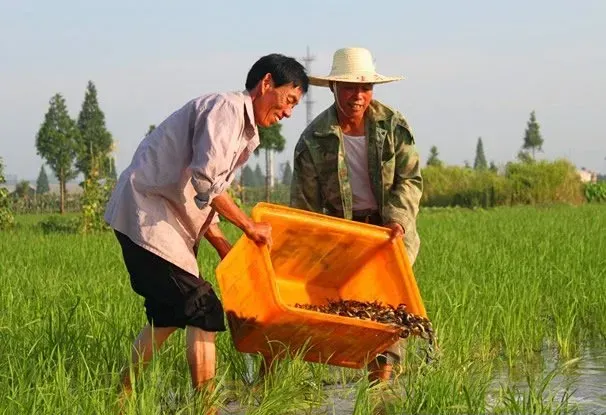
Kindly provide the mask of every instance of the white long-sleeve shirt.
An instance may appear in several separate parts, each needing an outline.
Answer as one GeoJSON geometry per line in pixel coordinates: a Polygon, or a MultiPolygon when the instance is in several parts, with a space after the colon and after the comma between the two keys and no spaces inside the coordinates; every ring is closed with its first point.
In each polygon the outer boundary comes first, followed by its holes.
{"type": "Polygon", "coordinates": [[[136,243],[192,274],[200,275],[194,249],[210,225],[218,221],[218,215],[210,205],[213,199],[227,189],[233,180],[236,170],[246,162],[259,143],[258,131],[255,123],[251,96],[246,91],[208,94],[190,101],[167,118],[140,143],[130,164],[120,176],[106,209],[105,219],[112,228],[126,235],[136,243]]]}

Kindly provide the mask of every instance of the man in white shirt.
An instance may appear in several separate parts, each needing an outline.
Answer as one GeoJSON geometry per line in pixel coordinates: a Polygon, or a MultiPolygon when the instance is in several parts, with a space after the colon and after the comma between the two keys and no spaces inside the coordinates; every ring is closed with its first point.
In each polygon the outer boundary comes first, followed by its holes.
{"type": "MultiPolygon", "coordinates": [[[[256,223],[237,207],[227,192],[237,169],[241,167],[259,144],[258,126],[267,127],[289,116],[308,88],[308,79],[302,65],[294,59],[276,53],[261,57],[250,69],[243,92],[213,93],[191,100],[167,118],[140,143],[130,164],[120,176],[107,207],[105,219],[114,230],[120,243],[133,290],[144,298],[148,322],[135,341],[132,358],[133,364],[147,363],[155,351],[178,328],[186,328],[187,356],[194,388],[200,391],[215,374],[215,332],[225,331],[222,306],[211,285],[200,276],[196,258],[198,244],[204,236],[223,258],[231,247],[217,225],[219,214],[240,228],[248,238],[260,244],[271,244],[271,226],[266,223],[256,223]]],[[[130,393],[131,381],[128,369],[122,375],[124,393],[130,393]]]]}

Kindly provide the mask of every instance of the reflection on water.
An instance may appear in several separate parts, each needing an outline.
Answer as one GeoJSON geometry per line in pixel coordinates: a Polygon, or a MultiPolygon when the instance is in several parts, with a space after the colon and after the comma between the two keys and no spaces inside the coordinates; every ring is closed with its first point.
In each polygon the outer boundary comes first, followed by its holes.
{"type": "Polygon", "coordinates": [[[553,370],[557,373],[548,386],[546,392],[561,398],[567,390],[571,395],[569,403],[577,405],[580,414],[606,414],[606,348],[602,347],[585,348],[578,358],[569,365],[564,365],[565,361],[559,360],[552,352],[543,352],[540,361],[534,367],[526,365],[522,368],[518,367],[511,370],[506,368],[500,369],[493,386],[497,387],[506,384],[513,385],[522,393],[528,390],[528,382],[525,377],[529,368],[539,376],[539,381],[546,378],[553,370]]]}
{"type": "MultiPolygon", "coordinates": [[[[565,366],[553,352],[546,351],[539,355],[535,362],[517,365],[511,369],[505,366],[496,369],[496,373],[491,390],[498,392],[502,387],[513,386],[521,393],[525,393],[528,389],[528,381],[525,376],[529,371],[537,376],[539,382],[548,377],[551,372],[555,370],[557,374],[550,380],[545,394],[555,396],[557,402],[567,391],[572,394],[568,401],[572,405],[571,410],[578,409],[578,414],[606,414],[606,347],[602,345],[599,347],[585,348],[575,362],[565,366]]],[[[311,413],[328,413],[343,415],[353,413],[355,401],[355,384],[347,385],[332,385],[326,387],[327,399],[320,411],[311,413]]],[[[229,405],[230,411],[224,413],[237,414],[244,413],[238,402],[233,402],[229,405]]],[[[252,359],[247,358],[251,379],[254,377],[252,359]]],[[[491,401],[489,397],[488,404],[490,411],[491,401]]]]}
{"type": "Polygon", "coordinates": [[[587,352],[584,357],[579,363],[577,371],[577,379],[576,383],[577,391],[575,397],[577,401],[589,410],[602,412],[606,412],[606,350],[601,350],[600,353],[595,353],[587,352]]]}

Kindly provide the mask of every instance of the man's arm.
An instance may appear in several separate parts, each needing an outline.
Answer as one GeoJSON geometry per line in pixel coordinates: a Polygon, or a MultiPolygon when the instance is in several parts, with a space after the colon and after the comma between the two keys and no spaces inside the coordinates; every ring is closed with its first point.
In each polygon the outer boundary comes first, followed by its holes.
{"type": "Polygon", "coordinates": [[[401,225],[406,233],[407,228],[415,228],[423,187],[423,182],[421,174],[420,160],[414,144],[414,140],[408,127],[404,122],[397,125],[395,133],[396,147],[395,161],[394,182],[390,191],[384,212],[384,220],[386,224],[395,223],[401,225]]]}
{"type": "Polygon", "coordinates": [[[271,246],[271,225],[263,222],[255,222],[238,207],[226,191],[224,192],[214,198],[211,205],[217,212],[244,232],[248,238],[260,245],[266,244],[271,246]]]}
{"type": "Polygon", "coordinates": [[[319,179],[311,155],[303,139],[300,139],[295,148],[293,164],[293,174],[291,184],[291,196],[290,204],[292,207],[320,213],[322,213],[322,200],[319,179]]]}
{"type": "Polygon", "coordinates": [[[192,141],[193,158],[190,166],[192,173],[191,183],[196,191],[195,201],[197,206],[201,209],[211,206],[220,214],[241,229],[252,240],[260,245],[271,243],[271,227],[264,223],[256,223],[238,208],[226,192],[227,184],[227,176],[229,172],[231,161],[229,157],[230,149],[230,143],[240,134],[241,116],[238,109],[232,103],[218,96],[210,109],[196,109],[197,113],[192,141]]]}
{"type": "Polygon", "coordinates": [[[196,191],[195,202],[201,210],[211,205],[214,198],[223,193],[227,186],[227,177],[231,164],[231,143],[240,135],[241,121],[241,115],[238,109],[229,101],[222,97],[217,97],[214,101],[200,108],[196,108],[197,113],[193,131],[192,144],[192,159],[190,166],[192,173],[191,183],[196,191]]]}
{"type": "Polygon", "coordinates": [[[217,224],[212,224],[208,229],[204,235],[204,236],[211,244],[215,249],[219,255],[222,260],[231,249],[231,245],[217,224]]]}

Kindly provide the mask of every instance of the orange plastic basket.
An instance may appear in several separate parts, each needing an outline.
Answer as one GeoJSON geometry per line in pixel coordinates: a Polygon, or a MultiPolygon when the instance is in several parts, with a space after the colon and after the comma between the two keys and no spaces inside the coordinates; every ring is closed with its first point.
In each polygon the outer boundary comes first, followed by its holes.
{"type": "Polygon", "coordinates": [[[360,368],[399,339],[397,330],[387,324],[338,316],[296,308],[294,304],[324,305],[330,300],[378,301],[396,306],[405,302],[409,311],[418,315],[427,316],[402,240],[389,243],[389,229],[266,203],[260,203],[254,207],[252,214],[253,220],[271,223],[273,243],[271,252],[265,247],[260,248],[243,235],[217,268],[216,273],[229,326],[236,349],[245,353],[259,353],[270,356],[286,346],[291,352],[302,351],[304,360],[352,368],[360,368]]]}

